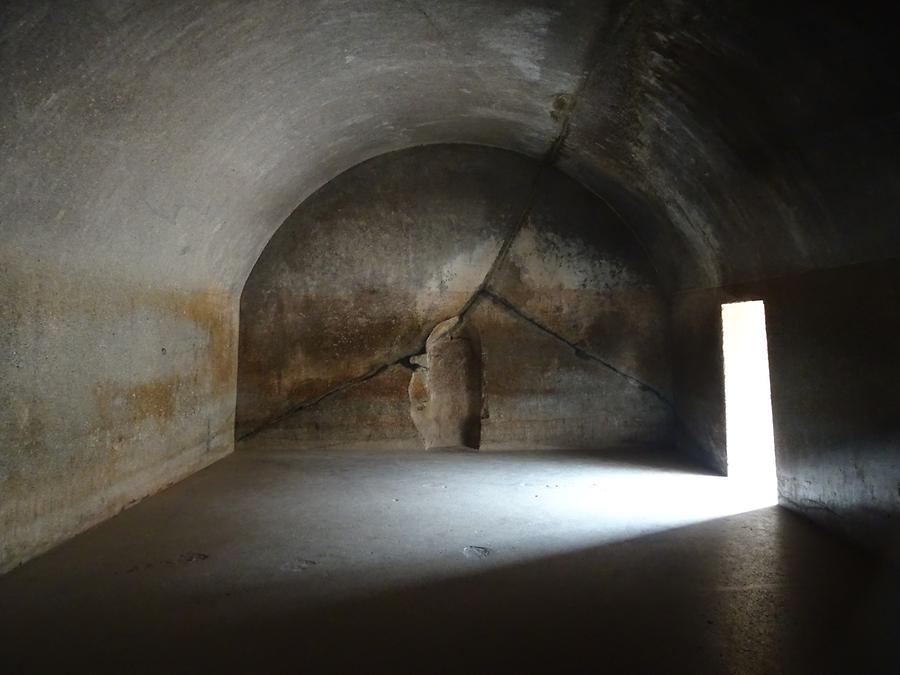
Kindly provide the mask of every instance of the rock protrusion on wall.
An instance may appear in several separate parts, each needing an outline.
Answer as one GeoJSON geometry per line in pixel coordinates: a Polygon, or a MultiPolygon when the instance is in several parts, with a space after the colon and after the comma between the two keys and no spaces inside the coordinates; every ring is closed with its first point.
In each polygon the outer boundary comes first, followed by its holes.
{"type": "Polygon", "coordinates": [[[479,336],[472,327],[461,323],[460,317],[454,317],[437,325],[426,340],[426,352],[409,359],[415,368],[409,384],[410,412],[413,421],[427,449],[458,447],[478,449],[480,445],[482,397],[482,360],[479,336]]]}

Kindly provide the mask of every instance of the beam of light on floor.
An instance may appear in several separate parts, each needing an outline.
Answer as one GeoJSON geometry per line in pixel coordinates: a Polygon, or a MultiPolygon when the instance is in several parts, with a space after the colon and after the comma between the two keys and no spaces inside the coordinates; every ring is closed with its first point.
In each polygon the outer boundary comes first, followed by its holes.
{"type": "MultiPolygon", "coordinates": [[[[655,468],[622,465],[611,467],[573,468],[569,474],[559,478],[557,489],[540,489],[530,504],[522,503],[536,522],[547,520],[555,523],[558,529],[555,538],[581,544],[593,544],[630,538],[759,509],[774,503],[772,499],[761,498],[759,493],[726,477],[698,474],[655,468]]],[[[506,501],[504,509],[515,509],[516,500],[506,501]]],[[[529,495],[523,495],[522,502],[527,502],[529,495]]]]}
{"type": "Polygon", "coordinates": [[[729,484],[740,497],[761,507],[778,503],[770,384],[764,302],[759,301],[722,304],[723,348],[725,375],[726,424],[729,484]]]}
{"type": "MultiPolygon", "coordinates": [[[[486,451],[479,453],[406,454],[329,452],[280,455],[287,465],[297,462],[297,471],[254,497],[254,538],[273,551],[291,550],[303,569],[304,581],[328,571],[331,582],[320,589],[329,598],[350,596],[380,588],[395,588],[480,572],[639,538],[759,509],[761,504],[733,487],[726,477],[696,472],[696,466],[672,456],[668,449],[635,447],[622,451],[587,453],[580,451],[486,451]],[[296,550],[298,530],[304,533],[296,550]],[[286,515],[284,502],[293,504],[286,515]]],[[[305,602],[311,602],[318,591],[309,589],[305,602]]],[[[290,572],[291,560],[278,563],[290,572]]]]}

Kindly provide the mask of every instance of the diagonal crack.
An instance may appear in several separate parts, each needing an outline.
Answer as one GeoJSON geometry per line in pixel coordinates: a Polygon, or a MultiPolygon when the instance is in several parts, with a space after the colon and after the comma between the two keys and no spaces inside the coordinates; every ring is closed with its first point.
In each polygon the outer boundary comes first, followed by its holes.
{"type": "Polygon", "coordinates": [[[489,290],[481,290],[479,297],[485,297],[499,307],[572,349],[577,357],[598,363],[642,390],[652,394],[668,407],[674,410],[674,405],[666,396],[653,386],[623,371],[611,363],[587,350],[531,317],[505,298],[489,290]]]}
{"type": "Polygon", "coordinates": [[[376,377],[392,367],[398,365],[411,369],[415,368],[408,362],[411,357],[424,352],[424,342],[414,351],[404,355],[390,362],[378,365],[361,375],[344,381],[336,386],[317,396],[306,399],[271,418],[261,423],[237,438],[238,441],[251,437],[289,417],[295,414],[318,405],[339,394],[354,388],[376,377]]]}
{"type": "MultiPolygon", "coordinates": [[[[479,289],[470,299],[469,307],[473,308],[481,298],[486,298],[501,308],[572,349],[578,357],[598,363],[641,389],[654,395],[668,407],[674,410],[674,406],[658,389],[623,371],[607,361],[583,348],[525,313],[505,298],[487,289],[479,289]]],[[[307,399],[264,422],[239,437],[239,441],[255,435],[262,431],[295,414],[318,405],[339,394],[354,388],[376,377],[392,367],[399,365],[409,369],[415,369],[409,362],[410,358],[425,351],[424,341],[417,349],[390,362],[378,365],[360,376],[346,380],[318,396],[307,399]]]]}
{"type": "MultiPolygon", "coordinates": [[[[554,100],[553,119],[559,123],[559,128],[544,154],[530,184],[525,204],[518,218],[504,240],[487,273],[457,314],[459,320],[454,332],[462,328],[468,315],[480,297],[487,296],[514,311],[517,315],[572,347],[576,352],[605,365],[612,370],[653,392],[668,405],[672,405],[655,389],[618,370],[613,366],[590,354],[524,315],[506,301],[488,290],[491,282],[505,260],[514,242],[530,218],[539,193],[539,185],[545,171],[557,162],[570,132],[571,118],[581,95],[602,60],[598,55],[599,30],[594,33],[585,60],[591,65],[583,70],[576,86],[570,94],[558,94],[554,100]]],[[[379,365],[359,376],[345,381],[320,395],[303,401],[241,435],[237,440],[244,440],[297,413],[310,408],[376,377],[392,366],[399,365],[412,369],[410,358],[425,352],[425,339],[417,349],[390,362],[379,365]]],[[[434,31],[442,38],[447,37],[426,11],[415,2],[409,2],[411,6],[422,15],[434,31]]],[[[613,30],[616,34],[622,28],[621,23],[613,30]]]]}
{"type": "Polygon", "coordinates": [[[559,129],[542,157],[529,187],[525,204],[518,218],[502,243],[500,248],[485,276],[458,313],[460,320],[456,330],[460,330],[463,326],[467,316],[480,295],[486,292],[495,276],[505,261],[514,243],[530,218],[538,197],[540,182],[545,172],[557,162],[570,131],[570,121],[580,96],[591,76],[598,62],[595,60],[591,68],[584,70],[572,94],[558,94],[554,100],[553,119],[559,123],[559,129]]]}

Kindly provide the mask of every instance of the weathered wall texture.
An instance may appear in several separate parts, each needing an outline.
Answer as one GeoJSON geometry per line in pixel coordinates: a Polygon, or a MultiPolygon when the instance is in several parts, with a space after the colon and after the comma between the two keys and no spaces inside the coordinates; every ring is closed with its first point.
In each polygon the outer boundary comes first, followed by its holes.
{"type": "Polygon", "coordinates": [[[479,450],[481,442],[481,423],[483,404],[483,358],[480,337],[472,322],[461,316],[453,316],[437,325],[427,339],[424,353],[411,358],[410,362],[414,368],[408,388],[411,417],[426,449],[465,448],[471,450],[479,450]]]}
{"type": "Polygon", "coordinates": [[[776,453],[782,503],[830,526],[836,527],[871,548],[900,546],[900,373],[900,352],[896,340],[900,327],[900,262],[892,260],[825,270],[773,280],[681,293],[674,298],[674,352],[677,410],[686,427],[685,446],[696,442],[724,470],[725,456],[725,418],[721,356],[721,303],[757,299],[765,301],[776,453]]]}
{"type": "Polygon", "coordinates": [[[425,340],[436,324],[458,313],[486,276],[507,232],[514,228],[537,169],[533,161],[507,152],[433,146],[388,156],[362,164],[327,185],[298,209],[272,239],[247,282],[242,297],[237,431],[238,437],[303,402],[312,401],[353,378],[422,351],[425,340]]]}
{"type": "Polygon", "coordinates": [[[483,299],[472,313],[472,320],[481,333],[485,362],[485,414],[482,433],[484,447],[498,449],[543,448],[603,449],[639,443],[671,443],[671,421],[670,407],[651,390],[613,370],[587,352],[573,349],[548,331],[538,329],[527,319],[504,304],[483,299]]]}
{"type": "Polygon", "coordinates": [[[250,277],[242,297],[237,428],[284,438],[293,433],[299,445],[382,441],[392,437],[408,442],[409,424],[395,425],[408,405],[406,391],[397,386],[397,367],[424,350],[424,338],[437,323],[463,312],[465,324],[476,327],[484,357],[484,420],[482,444],[495,447],[600,447],[631,442],[668,440],[671,429],[667,309],[646,256],[619,218],[602,202],[564,175],[507,152],[469,146],[428,146],[376,158],[342,175],[304,203],[273,238],[250,277]],[[372,398],[368,406],[355,403],[364,391],[372,398]],[[325,433],[322,419],[332,417],[325,433]]]}
{"type": "Polygon", "coordinates": [[[0,280],[0,344],[4,345],[0,368],[0,449],[0,571],[45,550],[49,544],[70,536],[221,457],[233,448],[236,313],[233,295],[217,288],[159,288],[108,277],[93,271],[54,268],[39,259],[20,257],[0,280]]]}
{"type": "Polygon", "coordinates": [[[277,442],[292,450],[311,448],[357,448],[404,451],[422,449],[422,440],[410,416],[408,393],[411,375],[410,369],[402,365],[393,365],[373,377],[335,393],[299,412],[286,415],[264,429],[261,433],[267,443],[277,442]]]}
{"type": "Polygon", "coordinates": [[[900,545],[900,347],[900,260],[893,260],[811,273],[761,287],[767,302],[772,378],[774,429],[780,469],[779,486],[783,502],[870,545],[900,545]]]}
{"type": "MultiPolygon", "coordinates": [[[[163,416],[148,416],[114,451],[90,405],[94,385],[112,380],[140,390],[141,408],[154,408],[155,382],[176,375],[175,367],[145,356],[145,341],[201,344],[207,334],[144,304],[148,292],[179,298],[168,306],[189,306],[194,293],[231,296],[231,342],[236,342],[236,298],[266,242],[298,205],[337,174],[383,153],[428,143],[470,143],[513,150],[554,164],[608,202],[640,240],[667,291],[742,283],[900,256],[900,177],[894,3],[791,2],[763,11],[749,0],[570,1],[522,0],[322,0],[318,2],[223,0],[217,2],[69,0],[9,0],[0,6],[0,275],[8,323],[1,328],[16,352],[3,362],[2,469],[6,477],[0,504],[22,524],[4,532],[5,567],[110,511],[76,503],[80,493],[117,504],[125,482],[115,470],[97,484],[64,477],[74,465],[99,476],[123,454],[150,458],[139,438],[163,416]],[[71,491],[70,529],[25,525],[43,506],[9,487],[24,476],[47,494],[49,512],[66,512],[64,495],[71,491]],[[84,458],[64,466],[61,453],[33,453],[33,412],[84,458]],[[60,296],[86,308],[83,314],[60,307],[60,296]],[[112,358],[100,359],[100,345],[108,345],[112,358]]],[[[154,435],[159,453],[198,445],[206,417],[224,422],[224,402],[235,395],[204,384],[196,392],[215,391],[214,402],[183,405],[184,387],[173,405],[191,429],[160,423],[154,435]]],[[[440,300],[452,306],[451,290],[465,294],[491,251],[472,252],[467,220],[455,225],[471,261],[447,262],[469,270],[440,300]]],[[[326,390],[342,350],[325,343],[322,368],[308,382],[284,381],[280,390],[326,390]]],[[[865,473],[821,498],[829,509],[876,488],[865,473]]],[[[403,319],[402,339],[424,338],[433,319],[426,307],[403,319]]],[[[177,366],[178,376],[201,368],[208,358],[201,349],[177,366]]],[[[666,383],[648,370],[647,382],[664,393],[666,383]]],[[[381,328],[348,337],[374,353],[365,336],[381,328]]],[[[862,370],[847,375],[863,387],[869,376],[862,370]]],[[[265,411],[276,399],[263,392],[257,402],[265,411]]],[[[716,437],[715,419],[696,435],[716,437]]],[[[703,396],[707,382],[681,400],[703,396]]],[[[875,303],[885,289],[865,288],[875,303]]],[[[807,470],[822,476],[810,452],[807,470]]],[[[361,232],[361,244],[372,245],[373,233],[361,232]]],[[[822,472],[832,460],[821,451],[822,472]]]]}

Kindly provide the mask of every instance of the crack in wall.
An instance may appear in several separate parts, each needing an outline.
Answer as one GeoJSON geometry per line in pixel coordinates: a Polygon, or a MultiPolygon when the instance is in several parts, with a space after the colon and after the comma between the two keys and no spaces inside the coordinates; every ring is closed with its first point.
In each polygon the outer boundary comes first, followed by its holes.
{"type": "MultiPolygon", "coordinates": [[[[529,325],[567,346],[580,358],[598,363],[642,390],[655,396],[674,413],[674,405],[666,396],[653,386],[623,371],[604,359],[588,351],[526,314],[512,303],[495,292],[485,289],[477,290],[471,299],[470,309],[475,307],[481,298],[486,298],[495,304],[529,325]]],[[[392,367],[400,366],[412,371],[418,368],[410,359],[425,352],[424,341],[417,349],[394,360],[377,366],[357,377],[347,380],[315,397],[305,400],[240,436],[237,440],[243,440],[255,435],[298,413],[321,404],[339,394],[352,389],[376,377],[392,367]]]]}
{"type": "Polygon", "coordinates": [[[257,434],[296,414],[320,404],[343,392],[348,391],[376,377],[393,366],[400,365],[407,368],[413,368],[409,363],[409,359],[424,350],[424,344],[416,351],[402,356],[391,362],[378,365],[361,375],[343,382],[315,397],[307,399],[291,407],[274,417],[265,421],[238,437],[238,441],[244,440],[257,434]]]}
{"type": "MultiPolygon", "coordinates": [[[[459,321],[452,334],[462,329],[469,314],[481,297],[487,297],[516,314],[517,316],[572,348],[578,356],[600,363],[619,375],[654,394],[670,408],[674,410],[674,406],[658,390],[623,372],[602,359],[587,352],[524,314],[507,301],[489,290],[490,283],[504,263],[514,243],[529,220],[539,195],[539,185],[545,171],[555,165],[560,157],[571,130],[571,119],[581,95],[602,61],[600,29],[594,31],[584,59],[589,64],[583,71],[572,93],[561,93],[554,98],[551,116],[560,126],[541,159],[530,185],[524,207],[502,244],[484,277],[456,315],[459,321]]],[[[242,435],[236,440],[243,440],[264,430],[295,414],[318,405],[343,392],[347,391],[376,377],[391,367],[399,365],[412,371],[418,367],[410,361],[413,357],[425,353],[427,340],[423,340],[416,350],[401,356],[391,362],[379,365],[360,376],[347,380],[322,394],[293,406],[242,435]]],[[[426,11],[415,2],[409,2],[411,6],[424,17],[433,30],[442,38],[447,38],[426,11]]],[[[627,21],[627,16],[614,27],[611,35],[616,35],[627,21]]]]}
{"type": "MultiPolygon", "coordinates": [[[[343,392],[348,391],[376,377],[392,367],[399,366],[411,371],[422,368],[410,360],[415,356],[425,353],[427,335],[415,349],[389,362],[378,365],[363,374],[345,381],[317,396],[305,400],[291,407],[272,418],[265,421],[237,438],[240,441],[255,435],[302,411],[316,406],[343,392]]],[[[433,325],[426,334],[430,335],[434,328],[433,325]]]]}
{"type": "Polygon", "coordinates": [[[625,372],[609,362],[587,350],[531,317],[505,298],[489,290],[482,290],[478,296],[486,298],[499,307],[535,328],[572,349],[577,357],[598,363],[642,390],[652,394],[674,412],[674,405],[664,394],[651,385],[625,372]]]}
{"type": "Polygon", "coordinates": [[[587,55],[592,59],[592,66],[584,70],[573,92],[569,94],[559,94],[554,98],[552,118],[559,123],[559,130],[550,143],[541,160],[529,187],[525,204],[513,227],[502,243],[500,248],[484,278],[457,314],[460,320],[454,332],[462,328],[469,313],[480,295],[488,289],[492,280],[504,263],[515,241],[521,233],[530,218],[539,195],[539,184],[546,170],[554,165],[558,160],[570,131],[570,121],[580,96],[599,62],[593,58],[597,36],[596,31],[587,55]]]}
{"type": "MultiPolygon", "coordinates": [[[[608,13],[612,18],[612,27],[607,31],[595,30],[588,51],[586,61],[592,65],[585,70],[583,79],[576,91],[578,96],[597,78],[601,78],[609,71],[620,67],[622,60],[618,51],[624,49],[627,55],[632,50],[643,26],[646,9],[642,0],[614,0],[608,13]]],[[[651,255],[650,248],[631,221],[604,195],[594,189],[586,187],[604,204],[631,234],[642,250],[662,287],[663,277],[660,272],[655,258],[651,255]]],[[[567,129],[567,137],[572,113],[565,122],[567,129]]],[[[634,74],[629,88],[634,89],[634,74]]],[[[664,290],[667,294],[670,290],[664,286],[664,290]]]]}

